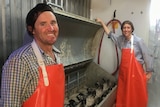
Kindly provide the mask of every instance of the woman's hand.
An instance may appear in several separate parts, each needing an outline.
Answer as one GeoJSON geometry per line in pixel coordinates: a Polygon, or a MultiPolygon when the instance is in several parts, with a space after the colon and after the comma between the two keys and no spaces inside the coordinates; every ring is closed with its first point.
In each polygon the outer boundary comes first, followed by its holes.
{"type": "Polygon", "coordinates": [[[96,18],[95,21],[101,24],[103,27],[107,35],[111,32],[110,31],[109,29],[105,24],[100,18],[96,18]]]}
{"type": "Polygon", "coordinates": [[[147,81],[149,81],[152,75],[152,72],[146,72],[146,77],[147,81]]]}
{"type": "Polygon", "coordinates": [[[102,23],[102,20],[100,18],[96,18],[95,21],[99,23],[102,23]]]}

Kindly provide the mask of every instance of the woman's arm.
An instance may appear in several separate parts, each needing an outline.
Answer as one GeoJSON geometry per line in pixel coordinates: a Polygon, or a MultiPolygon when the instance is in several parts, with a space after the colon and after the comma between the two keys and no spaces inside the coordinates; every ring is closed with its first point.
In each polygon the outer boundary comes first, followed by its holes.
{"type": "Polygon", "coordinates": [[[148,81],[151,77],[152,75],[153,70],[154,72],[153,67],[153,60],[150,54],[149,53],[148,49],[143,40],[138,43],[141,45],[139,45],[142,52],[143,58],[145,63],[146,73],[146,77],[148,81]]]}
{"type": "Polygon", "coordinates": [[[97,22],[101,24],[105,31],[107,35],[111,32],[110,31],[109,29],[105,24],[100,18],[97,18],[96,21],[97,22]]]}

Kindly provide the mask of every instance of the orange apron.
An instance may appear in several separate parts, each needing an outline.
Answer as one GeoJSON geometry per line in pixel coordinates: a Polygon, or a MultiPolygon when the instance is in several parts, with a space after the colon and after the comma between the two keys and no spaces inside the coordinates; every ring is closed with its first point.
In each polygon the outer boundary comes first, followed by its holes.
{"type": "MultiPolygon", "coordinates": [[[[22,107],[64,107],[64,101],[65,85],[65,80],[64,69],[62,64],[51,65],[47,66],[43,66],[41,65],[45,63],[42,63],[39,68],[39,78],[38,85],[35,91],[31,96],[31,97],[24,102],[22,107]],[[43,71],[45,68],[46,72],[44,73],[43,71]],[[46,81],[47,79],[47,83],[46,81]]],[[[38,50],[35,51],[39,51],[39,49],[37,48],[38,50]]],[[[35,46],[35,41],[34,44],[35,46]]],[[[39,59],[41,59],[40,57],[39,59]]]]}
{"type": "Polygon", "coordinates": [[[120,67],[118,79],[117,97],[116,100],[116,107],[147,107],[148,98],[147,93],[147,87],[146,76],[144,70],[142,66],[136,59],[135,55],[133,50],[131,54],[131,49],[122,49],[122,55],[120,67]]]}

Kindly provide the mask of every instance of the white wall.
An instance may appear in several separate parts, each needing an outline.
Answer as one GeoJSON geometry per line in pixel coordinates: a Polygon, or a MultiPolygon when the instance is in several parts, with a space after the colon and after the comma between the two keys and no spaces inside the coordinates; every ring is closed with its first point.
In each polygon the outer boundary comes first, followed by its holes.
{"type": "MultiPolygon", "coordinates": [[[[91,11],[91,18],[93,18],[93,19],[98,17],[102,19],[106,23],[113,18],[113,13],[115,9],[116,11],[116,19],[120,20],[122,22],[125,20],[129,20],[133,22],[135,29],[134,33],[139,36],[145,41],[146,45],[148,45],[149,31],[149,14],[150,4],[150,0],[92,0],[91,11]]],[[[101,67],[112,73],[116,67],[116,57],[115,50],[113,45],[107,37],[108,36],[104,36],[104,39],[102,45],[101,56],[100,63],[101,67]]],[[[95,58],[95,62],[97,62],[97,58],[95,58]]]]}

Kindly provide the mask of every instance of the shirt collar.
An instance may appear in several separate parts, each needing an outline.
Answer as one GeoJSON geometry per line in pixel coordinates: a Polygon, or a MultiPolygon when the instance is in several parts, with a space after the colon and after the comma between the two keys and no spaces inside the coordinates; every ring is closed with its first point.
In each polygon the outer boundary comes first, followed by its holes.
{"type": "MultiPolygon", "coordinates": [[[[53,44],[52,49],[55,53],[60,54],[61,53],[59,49],[57,49],[53,44]]],[[[40,51],[43,55],[45,54],[43,50],[39,47],[40,51]]]]}

